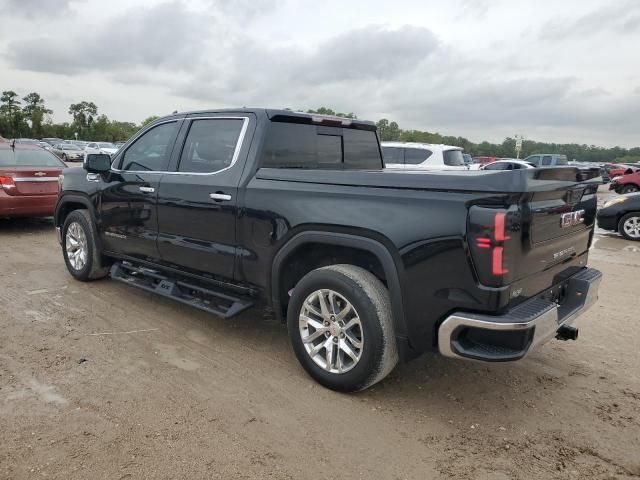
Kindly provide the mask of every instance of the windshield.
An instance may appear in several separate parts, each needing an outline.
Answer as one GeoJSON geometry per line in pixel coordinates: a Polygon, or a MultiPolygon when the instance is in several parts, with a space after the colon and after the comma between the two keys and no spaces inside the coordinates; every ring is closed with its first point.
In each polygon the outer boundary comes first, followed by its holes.
{"type": "Polygon", "coordinates": [[[445,165],[450,166],[464,166],[464,158],[461,150],[447,150],[443,152],[445,165]]]}
{"type": "Polygon", "coordinates": [[[98,142],[98,147],[101,148],[115,148],[115,147],[112,143],[106,142],[100,142],[99,144],[98,142]]]}
{"type": "Polygon", "coordinates": [[[81,150],[79,147],[73,144],[62,144],[61,148],[64,150],[81,150]]]}
{"type": "Polygon", "coordinates": [[[10,149],[0,149],[0,166],[27,166],[50,167],[66,167],[66,165],[53,155],[45,150],[40,149],[26,150],[16,149],[15,152],[10,149]]]}

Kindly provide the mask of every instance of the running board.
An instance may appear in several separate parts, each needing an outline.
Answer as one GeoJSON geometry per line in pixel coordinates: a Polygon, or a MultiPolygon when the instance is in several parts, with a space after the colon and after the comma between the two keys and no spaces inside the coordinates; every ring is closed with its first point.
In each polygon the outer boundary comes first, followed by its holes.
{"type": "Polygon", "coordinates": [[[170,277],[158,271],[151,269],[134,265],[128,262],[124,261],[115,263],[111,268],[110,274],[113,279],[162,296],[176,300],[180,302],[214,314],[225,319],[232,317],[253,306],[253,302],[249,299],[210,289],[170,277]]]}

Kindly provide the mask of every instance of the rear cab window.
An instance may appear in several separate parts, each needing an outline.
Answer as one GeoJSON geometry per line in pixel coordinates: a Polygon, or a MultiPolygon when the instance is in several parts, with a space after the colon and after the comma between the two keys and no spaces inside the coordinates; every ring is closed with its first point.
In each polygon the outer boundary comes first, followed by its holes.
{"type": "Polygon", "coordinates": [[[260,166],[270,168],[331,169],[378,170],[384,168],[376,132],[372,130],[366,130],[344,127],[334,127],[321,125],[272,121],[269,127],[260,166]]]}

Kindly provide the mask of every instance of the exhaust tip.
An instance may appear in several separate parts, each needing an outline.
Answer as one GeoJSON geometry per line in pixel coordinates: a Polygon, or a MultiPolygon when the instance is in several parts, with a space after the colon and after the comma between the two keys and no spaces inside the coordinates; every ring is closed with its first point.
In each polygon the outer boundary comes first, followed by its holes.
{"type": "Polygon", "coordinates": [[[556,335],[556,339],[564,341],[573,340],[578,340],[579,329],[573,326],[563,325],[557,331],[556,335]]]}

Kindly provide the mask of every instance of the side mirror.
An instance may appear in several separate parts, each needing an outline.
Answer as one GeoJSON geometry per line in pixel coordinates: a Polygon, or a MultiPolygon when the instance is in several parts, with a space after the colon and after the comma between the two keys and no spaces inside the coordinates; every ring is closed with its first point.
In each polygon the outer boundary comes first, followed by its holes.
{"type": "Polygon", "coordinates": [[[83,166],[83,167],[87,172],[100,174],[109,172],[111,168],[111,156],[107,154],[87,154],[83,166]]]}

